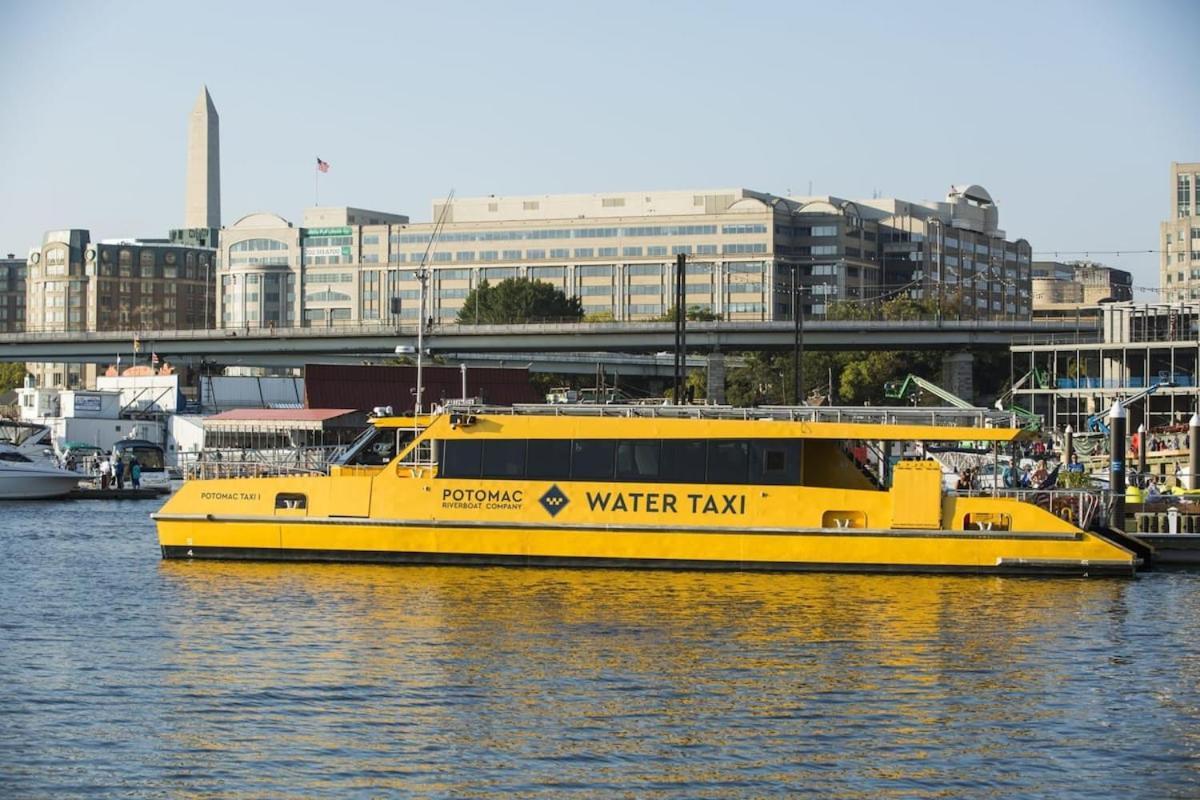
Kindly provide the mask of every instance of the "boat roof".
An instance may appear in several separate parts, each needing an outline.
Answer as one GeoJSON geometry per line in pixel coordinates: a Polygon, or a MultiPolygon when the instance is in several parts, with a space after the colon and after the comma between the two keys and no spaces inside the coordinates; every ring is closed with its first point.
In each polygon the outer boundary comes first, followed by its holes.
{"type": "Polygon", "coordinates": [[[1007,442],[1031,437],[1010,414],[981,409],[888,407],[884,408],[819,406],[736,408],[725,406],[677,406],[553,404],[501,407],[451,403],[438,414],[420,417],[390,417],[372,420],[378,427],[401,427],[432,424],[440,417],[449,417],[450,424],[440,438],[492,437],[501,438],[611,438],[617,435],[633,438],[738,438],[796,438],[904,441],[1007,442]]]}

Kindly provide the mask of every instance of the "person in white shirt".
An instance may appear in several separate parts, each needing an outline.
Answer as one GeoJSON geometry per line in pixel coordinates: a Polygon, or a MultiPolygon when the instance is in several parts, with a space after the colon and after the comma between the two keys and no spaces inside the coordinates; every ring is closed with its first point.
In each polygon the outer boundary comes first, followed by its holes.
{"type": "Polygon", "coordinates": [[[112,473],[112,464],[108,458],[105,458],[100,461],[99,469],[101,489],[108,489],[109,487],[112,473]]]}

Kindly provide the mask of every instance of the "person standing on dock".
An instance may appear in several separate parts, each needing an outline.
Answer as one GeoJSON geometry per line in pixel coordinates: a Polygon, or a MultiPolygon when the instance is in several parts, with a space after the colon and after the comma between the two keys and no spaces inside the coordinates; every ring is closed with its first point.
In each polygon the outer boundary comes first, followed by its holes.
{"type": "Polygon", "coordinates": [[[120,490],[124,488],[124,465],[122,460],[119,457],[114,460],[113,467],[117,489],[120,490]]]}
{"type": "Polygon", "coordinates": [[[130,475],[132,486],[135,490],[140,488],[141,468],[140,462],[139,462],[136,457],[132,459],[130,466],[130,475]]]}
{"type": "Polygon", "coordinates": [[[103,491],[108,489],[112,478],[112,464],[108,458],[101,458],[99,465],[100,487],[103,491]]]}

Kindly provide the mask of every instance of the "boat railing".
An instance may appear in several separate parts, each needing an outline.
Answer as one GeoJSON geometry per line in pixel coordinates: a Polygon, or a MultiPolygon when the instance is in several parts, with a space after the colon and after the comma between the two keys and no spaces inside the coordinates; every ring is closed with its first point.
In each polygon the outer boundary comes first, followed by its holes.
{"type": "Polygon", "coordinates": [[[1082,529],[1088,529],[1092,524],[1106,521],[1110,500],[1108,492],[1085,489],[1068,489],[986,488],[954,490],[950,493],[960,497],[992,497],[1013,499],[1038,506],[1082,529]]]}
{"type": "Polygon", "coordinates": [[[229,478],[266,477],[292,475],[327,475],[331,464],[343,451],[345,446],[307,446],[285,450],[207,449],[198,453],[181,454],[179,468],[185,480],[207,480],[229,478]]]}
{"type": "Polygon", "coordinates": [[[673,418],[823,422],[986,428],[1021,428],[1021,422],[1015,414],[982,408],[928,407],[797,406],[765,406],[745,408],[722,405],[667,405],[571,403],[567,404],[515,404],[511,406],[498,406],[449,400],[443,407],[443,412],[500,415],[516,415],[673,418]]]}

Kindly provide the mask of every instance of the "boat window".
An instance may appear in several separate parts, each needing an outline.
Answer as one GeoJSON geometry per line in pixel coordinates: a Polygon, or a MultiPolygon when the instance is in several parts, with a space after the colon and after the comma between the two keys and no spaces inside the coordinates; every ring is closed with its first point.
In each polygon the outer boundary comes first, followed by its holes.
{"type": "Polygon", "coordinates": [[[570,473],[571,441],[566,439],[558,440],[528,440],[527,477],[537,479],[566,479],[570,473]]]}
{"type": "Polygon", "coordinates": [[[719,440],[669,439],[664,440],[556,439],[454,439],[443,441],[439,477],[450,478],[521,479],[600,481],[610,480],[696,484],[798,485],[800,477],[801,441],[783,439],[719,440]]]}
{"type": "Polygon", "coordinates": [[[399,450],[407,446],[414,436],[414,431],[410,429],[392,429],[371,427],[367,430],[350,446],[346,452],[336,463],[344,465],[379,466],[388,465],[399,450]]]}
{"type": "Polygon", "coordinates": [[[306,495],[295,493],[277,493],[275,500],[275,509],[307,509],[307,500],[306,495]]]}
{"type": "Polygon", "coordinates": [[[480,472],[482,452],[482,440],[448,440],[443,443],[441,459],[438,473],[441,477],[456,478],[480,478],[480,472]]]}
{"type": "Polygon", "coordinates": [[[0,461],[4,461],[18,463],[32,463],[32,460],[19,453],[13,452],[0,452],[0,461]]]}
{"type": "Polygon", "coordinates": [[[620,480],[658,481],[660,472],[660,442],[657,440],[619,441],[616,448],[616,478],[620,480]]]}
{"type": "Polygon", "coordinates": [[[590,439],[573,440],[572,453],[571,476],[572,480],[608,480],[613,479],[615,440],[590,439]]]}
{"type": "Polygon", "coordinates": [[[526,464],[526,440],[483,440],[481,477],[486,478],[517,478],[524,477],[526,464]]]}
{"type": "Polygon", "coordinates": [[[705,483],[706,443],[702,440],[689,440],[670,439],[662,441],[660,479],[668,483],[705,483]]]}
{"type": "Polygon", "coordinates": [[[751,460],[750,483],[755,484],[794,485],[799,482],[799,441],[761,439],[751,441],[751,460]]]}
{"type": "Polygon", "coordinates": [[[707,482],[718,484],[741,484],[747,482],[749,448],[747,441],[723,440],[713,440],[708,442],[708,463],[707,482]]]}
{"type": "Polygon", "coordinates": [[[163,451],[157,447],[134,446],[130,447],[117,448],[119,457],[136,458],[143,471],[160,471],[164,470],[163,451]]]}

